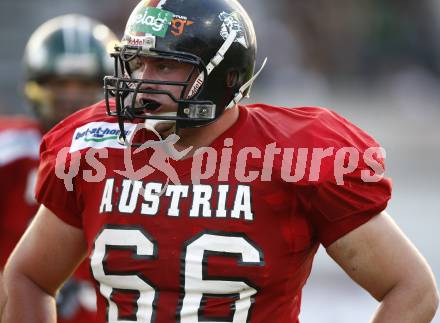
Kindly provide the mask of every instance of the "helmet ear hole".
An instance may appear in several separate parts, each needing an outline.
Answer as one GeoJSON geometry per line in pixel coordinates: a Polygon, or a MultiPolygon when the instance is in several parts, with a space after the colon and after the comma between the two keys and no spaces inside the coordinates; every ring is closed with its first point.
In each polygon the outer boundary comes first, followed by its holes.
{"type": "Polygon", "coordinates": [[[235,69],[233,70],[229,70],[226,74],[226,86],[227,88],[231,88],[233,89],[238,87],[239,86],[240,78],[239,71],[235,69]]]}

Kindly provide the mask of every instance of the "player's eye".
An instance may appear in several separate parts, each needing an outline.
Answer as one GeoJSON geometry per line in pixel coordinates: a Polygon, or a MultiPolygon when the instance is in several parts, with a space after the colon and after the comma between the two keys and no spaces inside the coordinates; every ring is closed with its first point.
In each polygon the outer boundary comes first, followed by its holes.
{"type": "Polygon", "coordinates": [[[163,71],[165,72],[170,70],[171,68],[172,67],[168,64],[164,63],[159,63],[158,65],[157,63],[157,68],[159,71],[163,71]]]}
{"type": "Polygon", "coordinates": [[[179,69],[180,65],[179,63],[171,60],[160,60],[155,63],[156,70],[162,73],[170,73],[178,69],[179,69]]]}

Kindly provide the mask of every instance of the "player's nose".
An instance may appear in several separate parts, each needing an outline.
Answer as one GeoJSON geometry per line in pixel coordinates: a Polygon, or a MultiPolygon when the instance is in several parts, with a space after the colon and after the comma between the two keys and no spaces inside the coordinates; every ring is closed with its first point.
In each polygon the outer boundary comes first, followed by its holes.
{"type": "Polygon", "coordinates": [[[146,67],[142,70],[141,77],[140,77],[143,81],[140,86],[140,89],[144,90],[148,89],[157,90],[159,89],[159,85],[156,83],[157,79],[157,75],[155,74],[154,69],[148,66],[144,66],[146,67]]]}

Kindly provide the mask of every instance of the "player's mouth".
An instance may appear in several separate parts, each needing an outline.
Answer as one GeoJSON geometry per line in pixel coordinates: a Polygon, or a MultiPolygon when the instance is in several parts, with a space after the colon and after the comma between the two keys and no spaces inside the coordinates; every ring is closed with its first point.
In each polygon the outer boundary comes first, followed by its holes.
{"type": "Polygon", "coordinates": [[[141,98],[136,108],[137,110],[142,111],[148,114],[153,114],[159,112],[160,106],[161,108],[161,103],[151,99],[145,98],[141,98]]]}
{"type": "Polygon", "coordinates": [[[140,116],[145,115],[143,116],[154,115],[159,114],[161,109],[162,104],[158,101],[147,98],[142,98],[138,100],[137,100],[134,107],[130,107],[130,103],[128,103],[127,110],[127,111],[133,118],[137,116],[140,116]]]}

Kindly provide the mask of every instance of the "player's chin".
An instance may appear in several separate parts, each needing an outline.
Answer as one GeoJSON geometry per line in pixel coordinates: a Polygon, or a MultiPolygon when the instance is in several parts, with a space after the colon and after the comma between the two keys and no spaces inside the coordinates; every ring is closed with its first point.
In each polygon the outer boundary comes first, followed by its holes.
{"type": "Polygon", "coordinates": [[[165,122],[167,123],[162,123],[158,124],[155,126],[155,130],[163,137],[166,137],[175,132],[175,122],[165,122]]]}

